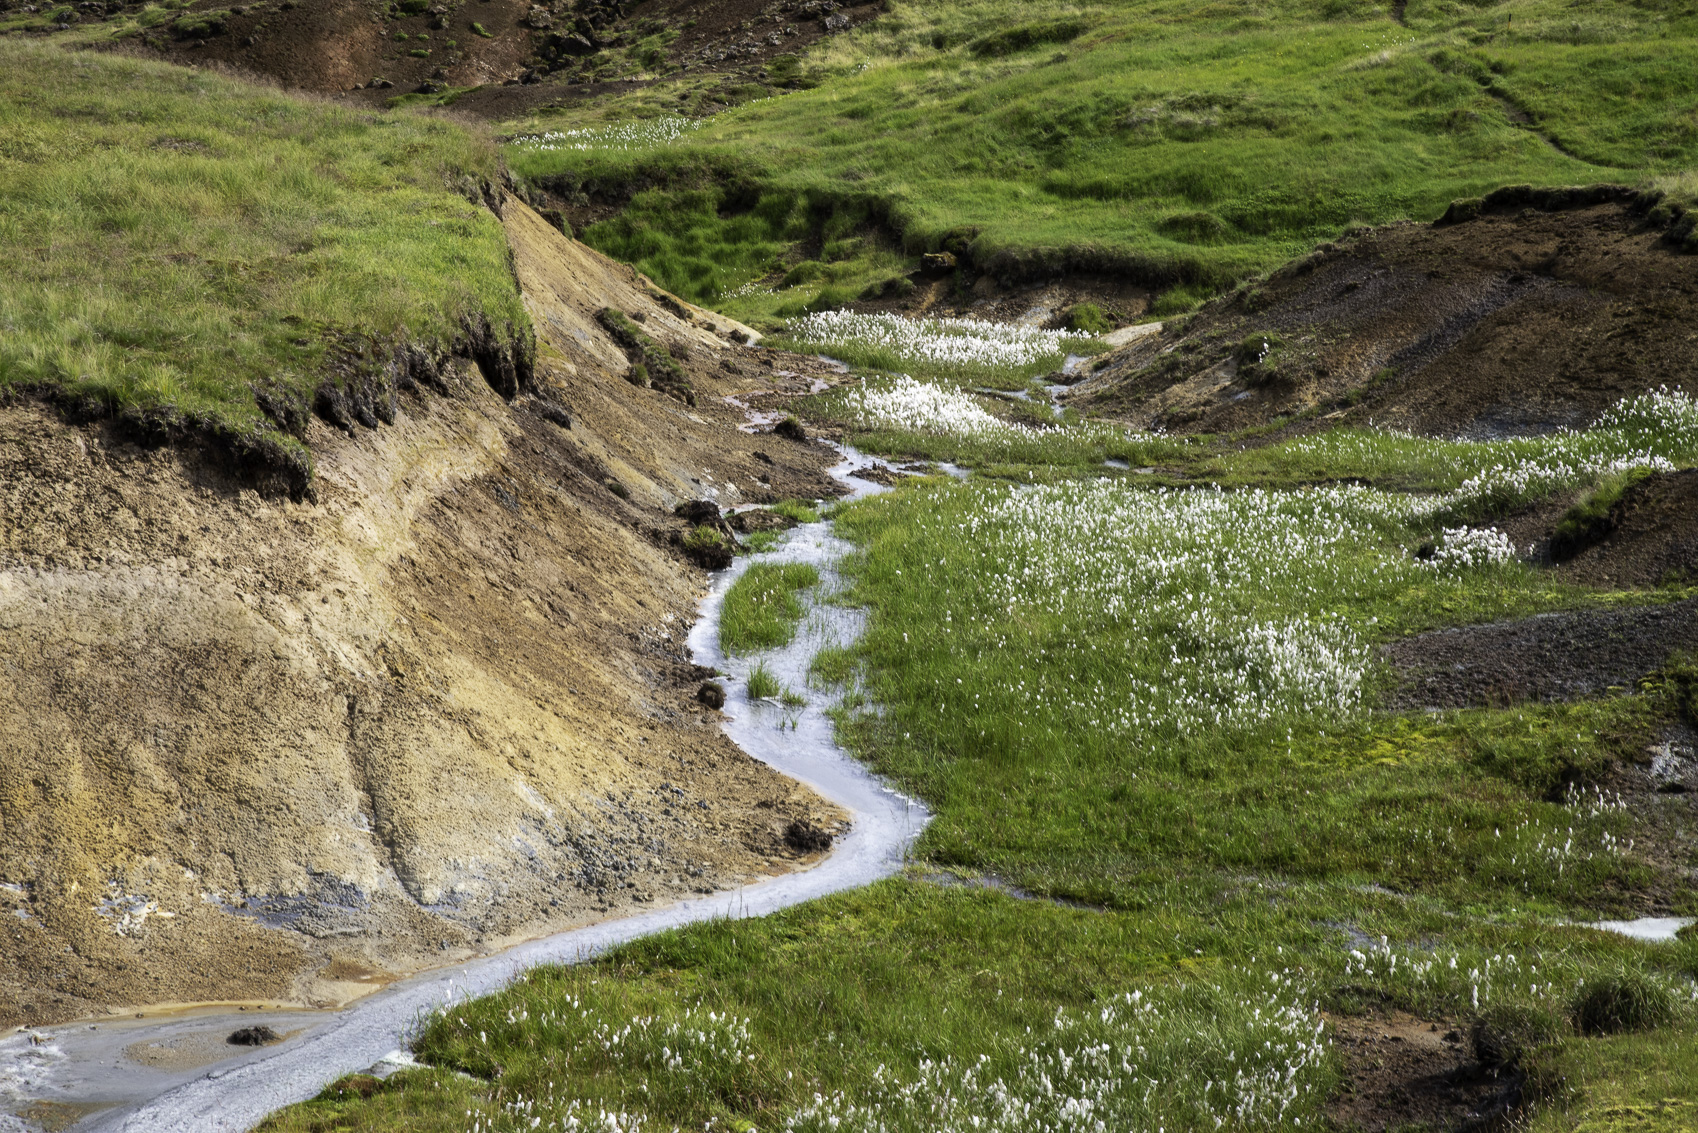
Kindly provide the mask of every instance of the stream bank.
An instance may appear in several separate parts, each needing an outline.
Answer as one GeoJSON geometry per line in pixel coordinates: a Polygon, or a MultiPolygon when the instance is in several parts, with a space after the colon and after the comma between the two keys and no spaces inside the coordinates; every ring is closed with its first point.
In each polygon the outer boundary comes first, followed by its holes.
{"type": "MultiPolygon", "coordinates": [[[[22,1033],[0,1043],[1,1073],[62,1115],[94,1110],[72,1127],[81,1130],[245,1130],[281,1106],[309,1098],[338,1076],[388,1061],[404,1061],[405,1040],[420,1017],[448,1003],[491,993],[527,968],[541,964],[578,962],[638,937],[706,919],[758,916],[896,873],[928,817],[924,806],[889,789],[836,746],[824,698],[798,710],[751,702],[738,691],[728,701],[724,732],[749,754],[849,811],[852,823],[823,862],[809,870],[539,939],[491,956],[413,976],[336,1013],[209,1009],[163,1018],[70,1024],[22,1033]],[[197,1065],[195,1052],[213,1051],[237,1028],[268,1025],[288,1041],[254,1049],[229,1048],[231,1057],[197,1065]]],[[[749,662],[722,658],[717,645],[719,614],[724,595],[754,558],[816,562],[830,581],[830,565],[845,548],[823,521],[798,527],[772,553],[745,558],[714,577],[688,641],[696,662],[724,668],[741,684],[749,662]]],[[[802,688],[813,650],[827,638],[846,645],[860,629],[861,613],[820,605],[792,644],[762,657],[788,683],[802,688]]],[[[853,474],[873,462],[852,452],[831,473],[859,496],[883,489],[853,474]]]]}

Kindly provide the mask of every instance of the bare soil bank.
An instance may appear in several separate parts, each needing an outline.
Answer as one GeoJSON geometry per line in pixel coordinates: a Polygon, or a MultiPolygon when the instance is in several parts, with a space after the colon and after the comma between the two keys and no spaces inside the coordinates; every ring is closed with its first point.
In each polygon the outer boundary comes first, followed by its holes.
{"type": "Polygon", "coordinates": [[[734,326],[653,292],[638,276],[565,239],[518,202],[508,202],[509,237],[539,336],[538,397],[504,403],[470,366],[450,378],[453,396],[406,394],[394,425],[345,434],[314,422],[317,505],[261,497],[182,449],[142,450],[99,428],[73,428],[32,403],[0,407],[0,803],[0,1023],[41,1023],[123,1006],[201,1001],[344,1002],[395,976],[635,905],[790,869],[803,859],[782,838],[794,819],[832,828],[840,812],[737,751],[693,697],[702,675],[682,654],[704,575],[675,550],[673,504],[706,495],[728,503],[832,493],[822,446],[737,431],[743,417],[718,397],[772,386],[771,370],[804,364],[724,338],[734,326]],[[607,305],[641,318],[648,334],[681,356],[698,405],[626,382],[627,356],[594,318],[607,305]]]}
{"type": "MultiPolygon", "coordinates": [[[[884,0],[498,0],[404,0],[397,4],[362,0],[288,0],[232,5],[223,0],[194,0],[182,6],[183,15],[123,41],[122,48],[188,66],[215,67],[300,90],[343,94],[378,106],[399,94],[473,87],[454,101],[458,110],[493,119],[518,117],[547,104],[561,104],[653,81],[653,75],[681,68],[688,74],[723,74],[754,82],[769,81],[768,66],[779,56],[796,56],[821,39],[876,18],[884,0]],[[609,81],[599,67],[617,52],[660,34],[671,41],[641,67],[646,76],[609,81]]],[[[141,6],[139,0],[112,0],[71,14],[72,23],[109,19],[141,6]]],[[[23,6],[21,0],[0,0],[0,13],[23,6]]]]}
{"type": "Polygon", "coordinates": [[[1443,629],[1407,638],[1385,647],[1384,655],[1401,674],[1403,684],[1391,698],[1392,707],[1431,708],[1510,704],[1528,700],[1556,702],[1603,694],[1610,689],[1635,690],[1639,680],[1663,668],[1672,652],[1698,645],[1698,599],[1656,605],[1547,614],[1517,621],[1443,629]]]}
{"type": "Polygon", "coordinates": [[[1447,226],[1406,223],[1365,231],[1329,245],[1117,352],[1071,394],[1075,405],[1145,425],[1189,432],[1226,432],[1288,419],[1292,429],[1369,424],[1421,433],[1481,438],[1583,426],[1609,404],[1652,387],[1698,384],[1698,261],[1665,241],[1666,226],[1650,222],[1623,202],[1576,209],[1503,211],[1447,226]]]}

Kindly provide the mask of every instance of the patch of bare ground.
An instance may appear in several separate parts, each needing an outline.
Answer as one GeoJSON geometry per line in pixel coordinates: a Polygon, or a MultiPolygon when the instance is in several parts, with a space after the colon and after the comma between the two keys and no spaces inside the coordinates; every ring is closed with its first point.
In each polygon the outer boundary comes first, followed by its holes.
{"type": "Polygon", "coordinates": [[[1688,584],[1698,579],[1698,469],[1652,476],[1630,487],[1606,517],[1594,542],[1563,562],[1558,569],[1561,575],[1588,585],[1630,588],[1688,584]]]}
{"type": "Polygon", "coordinates": [[[1493,209],[1461,224],[1406,223],[1357,232],[1248,285],[1114,354],[1069,396],[1079,408],[1178,432],[1225,432],[1286,421],[1290,430],[1369,424],[1425,434],[1485,438],[1583,426],[1613,402],[1658,386],[1697,386],[1698,275],[1692,258],[1665,240],[1666,227],[1649,219],[1626,191],[1610,190],[1617,198],[1574,208],[1572,200],[1536,196],[1537,207],[1493,209]]]}
{"type": "Polygon", "coordinates": [[[1381,654],[1397,670],[1402,682],[1389,698],[1389,706],[1399,708],[1441,708],[1507,704],[1528,701],[1558,702],[1602,694],[1612,689],[1635,689],[1640,679],[1664,667],[1673,651],[1690,648],[1698,639],[1698,598],[1663,604],[1545,614],[1510,622],[1448,628],[1417,635],[1385,646],[1381,654]]]}
{"type": "Polygon", "coordinates": [[[1387,1010],[1360,1016],[1327,1015],[1331,1037],[1343,1063],[1344,1082],[1326,1111],[1337,1127],[1369,1133],[1394,1133],[1401,1130],[1480,1130],[1504,1126],[1522,1105],[1523,1073],[1515,1069],[1489,1069],[1471,1057],[1467,1035],[1451,1024],[1424,1020],[1401,1011],[1387,1010]]]}
{"type": "MultiPolygon", "coordinates": [[[[745,84],[775,81],[767,70],[776,57],[801,53],[818,41],[876,18],[885,5],[827,0],[407,0],[263,0],[248,4],[194,0],[172,21],[154,24],[114,43],[116,47],[185,65],[220,69],[300,90],[341,95],[376,107],[402,93],[464,90],[454,102],[457,111],[491,119],[507,119],[645,85],[661,75],[719,75],[745,84]],[[663,32],[671,33],[669,45],[657,56],[635,61],[623,50],[663,32]]],[[[138,0],[82,4],[68,19],[73,24],[135,16],[143,6],[138,0]]],[[[699,110],[710,113],[737,100],[715,102],[710,91],[699,110]]]]}
{"type": "Polygon", "coordinates": [[[703,676],[683,647],[706,576],[675,547],[677,503],[704,498],[726,503],[833,495],[829,449],[804,441],[744,432],[725,394],[774,387],[775,353],[735,343],[736,325],[659,293],[634,273],[566,240],[522,205],[510,201],[505,222],[539,340],[536,387],[505,402],[468,362],[445,374],[448,393],[402,393],[392,426],[311,429],[317,503],[261,495],[188,448],[140,448],[106,425],[72,426],[30,401],[0,411],[0,784],[0,1024],[48,1022],[133,1005],[219,1001],[336,1004],[403,974],[655,902],[792,869],[817,857],[785,840],[793,823],[836,830],[839,810],[742,754],[694,696],[703,676]],[[677,360],[692,395],[631,384],[629,354],[595,320],[601,307],[621,308],[677,360]]]}

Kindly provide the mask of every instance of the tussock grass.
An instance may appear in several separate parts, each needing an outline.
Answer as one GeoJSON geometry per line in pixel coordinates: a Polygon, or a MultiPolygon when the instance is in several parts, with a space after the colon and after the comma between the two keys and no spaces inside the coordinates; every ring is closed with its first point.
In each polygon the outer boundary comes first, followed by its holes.
{"type": "Polygon", "coordinates": [[[756,664],[749,674],[747,680],[747,694],[750,700],[760,700],[778,697],[783,690],[777,679],[766,666],[764,662],[756,664]]]}
{"type": "Polygon", "coordinates": [[[114,412],[170,415],[249,442],[269,442],[306,461],[301,444],[260,407],[261,395],[298,428],[309,413],[314,391],[334,374],[376,369],[389,360],[384,345],[403,339],[445,345],[464,334],[463,320],[484,317],[509,335],[529,333],[499,223],[477,200],[479,182],[497,176],[498,156],[489,140],[452,123],[403,113],[373,114],[252,87],[218,76],[102,53],[69,54],[49,44],[0,40],[0,256],[9,274],[0,294],[0,388],[37,387],[114,412]]]}
{"type": "Polygon", "coordinates": [[[737,579],[725,596],[720,623],[720,644],[729,655],[743,654],[785,645],[793,638],[804,612],[797,593],[820,583],[818,568],[806,563],[762,563],[754,563],[737,579]]]}
{"type": "Polygon", "coordinates": [[[814,523],[820,519],[820,513],[815,507],[797,500],[783,500],[771,506],[770,510],[799,524],[814,523]]]}

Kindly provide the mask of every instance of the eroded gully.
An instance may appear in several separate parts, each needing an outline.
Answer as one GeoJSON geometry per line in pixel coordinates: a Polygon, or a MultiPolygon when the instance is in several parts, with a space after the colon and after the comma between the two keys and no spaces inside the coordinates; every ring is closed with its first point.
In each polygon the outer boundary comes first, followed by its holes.
{"type": "MultiPolygon", "coordinates": [[[[898,871],[929,816],[924,806],[891,790],[836,746],[828,711],[834,699],[811,690],[805,708],[749,700],[744,691],[752,659],[725,658],[717,644],[721,604],[732,583],[755,561],[810,562],[822,573],[818,594],[831,594],[838,582],[833,565],[848,547],[822,522],[796,527],[774,551],[741,559],[715,576],[688,641],[695,662],[716,667],[728,677],[725,732],[745,751],[848,810],[853,824],[824,860],[812,869],[531,941],[479,960],[414,975],[337,1012],[237,1012],[222,1008],[158,1019],[84,1021],[29,1031],[0,1040],[0,1103],[46,1103],[60,1115],[86,1114],[72,1129],[157,1133],[247,1130],[280,1107],[310,1098],[343,1074],[409,1062],[405,1044],[422,1019],[447,1004],[497,991],[526,969],[541,964],[578,962],[641,936],[707,919],[757,916],[881,879],[898,871]],[[263,1023],[287,1038],[251,1051],[225,1045],[231,1031],[263,1023]]],[[[782,685],[802,691],[812,655],[823,644],[847,644],[859,635],[865,612],[816,602],[792,645],[760,656],[782,685]]],[[[844,449],[845,460],[831,471],[857,497],[884,489],[853,474],[879,462],[844,449]]],[[[12,1119],[0,1112],[0,1133],[12,1119]]]]}

